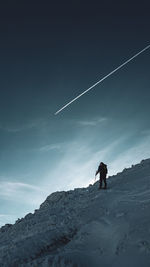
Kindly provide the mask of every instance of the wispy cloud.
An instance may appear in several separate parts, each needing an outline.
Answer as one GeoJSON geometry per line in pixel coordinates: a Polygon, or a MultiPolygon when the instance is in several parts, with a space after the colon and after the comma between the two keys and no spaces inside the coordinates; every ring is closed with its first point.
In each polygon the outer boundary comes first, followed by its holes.
{"type": "Polygon", "coordinates": [[[95,118],[88,120],[79,120],[78,119],[77,124],[84,126],[95,126],[99,125],[99,124],[104,122],[108,120],[107,118],[103,117],[99,118],[95,118]]]}
{"type": "Polygon", "coordinates": [[[14,223],[17,218],[20,218],[26,215],[27,213],[32,212],[36,209],[40,207],[39,206],[45,199],[49,193],[46,187],[45,188],[41,186],[36,186],[31,184],[19,182],[4,181],[0,181],[0,200],[2,204],[1,205],[1,210],[5,211],[12,214],[6,214],[3,212],[1,212],[0,217],[0,226],[4,225],[6,223],[14,223]]]}
{"type": "Polygon", "coordinates": [[[18,125],[14,123],[15,124],[3,125],[1,123],[0,128],[0,129],[7,132],[14,133],[21,132],[25,130],[32,129],[39,127],[41,127],[41,125],[45,124],[45,120],[41,118],[41,119],[39,118],[32,121],[28,121],[28,122],[22,124],[21,122],[19,125],[18,125]]]}
{"type": "Polygon", "coordinates": [[[17,182],[4,181],[0,182],[0,195],[10,195],[15,192],[19,190],[27,190],[25,189],[30,190],[41,191],[41,189],[39,187],[29,184],[18,182],[17,182]]]}
{"type": "Polygon", "coordinates": [[[43,146],[38,149],[36,149],[40,152],[47,152],[53,150],[59,150],[61,148],[61,144],[51,144],[43,146]]]}
{"type": "Polygon", "coordinates": [[[19,200],[20,202],[27,203],[31,204],[31,206],[35,204],[40,204],[40,202],[47,193],[46,186],[45,188],[38,186],[37,186],[30,184],[20,182],[2,181],[0,183],[0,199],[17,201],[19,200]]]}
{"type": "Polygon", "coordinates": [[[63,142],[57,143],[47,144],[38,148],[34,149],[34,151],[43,152],[47,152],[53,150],[51,151],[55,150],[58,150],[59,152],[61,151],[63,152],[67,150],[70,146],[71,145],[75,143],[76,142],[71,141],[73,142],[68,141],[67,142],[63,142]]]}

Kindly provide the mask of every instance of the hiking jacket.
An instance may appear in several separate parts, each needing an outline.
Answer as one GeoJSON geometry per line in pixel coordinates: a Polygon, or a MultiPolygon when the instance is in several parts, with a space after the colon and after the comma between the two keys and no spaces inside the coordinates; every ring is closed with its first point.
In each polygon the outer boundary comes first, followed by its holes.
{"type": "Polygon", "coordinates": [[[107,172],[107,165],[103,164],[105,165],[99,165],[97,172],[96,170],[96,176],[99,172],[101,174],[99,175],[106,176],[107,172]]]}

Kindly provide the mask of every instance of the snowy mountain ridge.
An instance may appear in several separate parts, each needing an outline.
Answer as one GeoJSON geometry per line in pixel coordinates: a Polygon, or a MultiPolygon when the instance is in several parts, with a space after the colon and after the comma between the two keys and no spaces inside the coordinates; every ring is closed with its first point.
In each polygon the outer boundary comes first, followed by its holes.
{"type": "Polygon", "coordinates": [[[19,266],[39,266],[64,267],[62,266],[76,267],[80,266],[89,267],[93,266],[112,267],[149,267],[150,265],[150,159],[146,159],[116,175],[109,177],[108,182],[108,190],[98,190],[98,182],[86,188],[81,188],[73,190],[53,193],[41,204],[39,209],[35,210],[34,214],[29,213],[23,219],[18,219],[14,225],[8,224],[0,228],[0,266],[14,267],[19,266]]]}

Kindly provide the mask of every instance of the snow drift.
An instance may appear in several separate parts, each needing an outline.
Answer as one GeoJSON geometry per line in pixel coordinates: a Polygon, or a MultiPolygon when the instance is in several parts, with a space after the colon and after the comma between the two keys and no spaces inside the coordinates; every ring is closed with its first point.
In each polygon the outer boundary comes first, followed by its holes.
{"type": "Polygon", "coordinates": [[[42,266],[61,267],[65,266],[70,267],[80,266],[89,267],[93,266],[96,267],[102,266],[103,267],[127,267],[149,267],[150,265],[150,158],[136,165],[124,170],[116,175],[112,176],[108,179],[108,190],[98,190],[98,182],[86,188],[77,189],[66,192],[57,192],[50,195],[33,214],[29,213],[23,219],[18,219],[14,225],[8,224],[0,228],[0,266],[42,266]]]}

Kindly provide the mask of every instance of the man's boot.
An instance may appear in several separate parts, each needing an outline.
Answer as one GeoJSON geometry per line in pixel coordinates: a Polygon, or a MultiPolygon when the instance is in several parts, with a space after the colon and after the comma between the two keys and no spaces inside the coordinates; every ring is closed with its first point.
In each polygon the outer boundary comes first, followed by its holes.
{"type": "Polygon", "coordinates": [[[105,184],[104,189],[107,189],[107,184],[105,184]]]}
{"type": "Polygon", "coordinates": [[[102,189],[102,184],[100,184],[99,187],[99,189],[102,189]]]}

